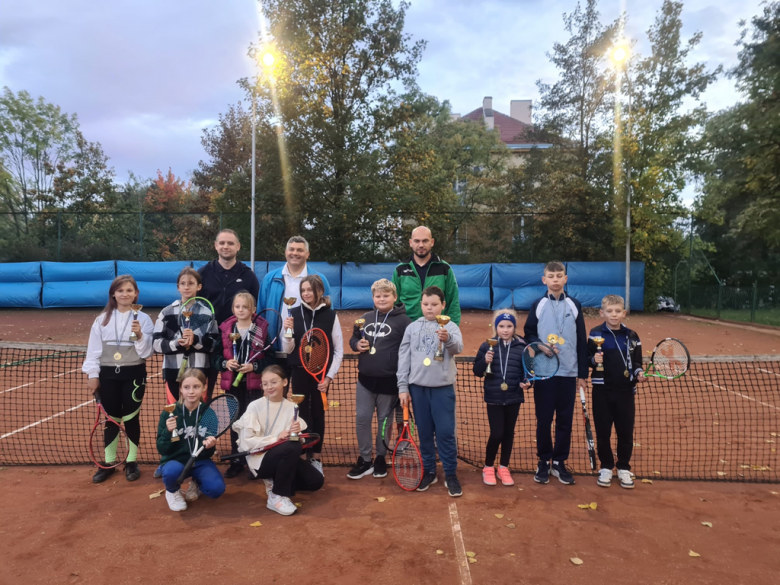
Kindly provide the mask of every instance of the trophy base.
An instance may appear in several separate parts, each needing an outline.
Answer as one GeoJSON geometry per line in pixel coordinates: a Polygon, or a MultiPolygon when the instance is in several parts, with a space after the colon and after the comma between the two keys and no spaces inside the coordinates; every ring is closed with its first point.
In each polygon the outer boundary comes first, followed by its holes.
{"type": "Polygon", "coordinates": [[[296,434],[291,434],[289,437],[289,441],[293,441],[298,442],[299,440],[299,436],[296,434]]]}
{"type": "Polygon", "coordinates": [[[596,370],[598,372],[604,372],[604,369],[602,365],[601,367],[597,367],[596,370]]]}
{"type": "Polygon", "coordinates": [[[436,361],[444,361],[444,357],[442,356],[434,356],[433,360],[434,359],[436,361]]]}
{"type": "Polygon", "coordinates": [[[294,337],[293,333],[291,332],[287,333],[285,333],[283,337],[286,339],[293,339],[294,337]]]}
{"type": "Polygon", "coordinates": [[[175,436],[171,438],[171,442],[179,442],[180,440],[181,439],[177,436],[175,436]]]}
{"type": "Polygon", "coordinates": [[[138,339],[136,334],[134,333],[132,333],[129,337],[129,341],[134,342],[136,342],[138,339]]]}

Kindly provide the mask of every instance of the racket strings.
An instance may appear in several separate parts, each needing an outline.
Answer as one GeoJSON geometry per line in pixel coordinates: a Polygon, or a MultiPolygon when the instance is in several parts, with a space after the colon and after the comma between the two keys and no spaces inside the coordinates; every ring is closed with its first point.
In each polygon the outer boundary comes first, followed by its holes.
{"type": "Polygon", "coordinates": [[[538,378],[548,378],[553,376],[558,370],[558,360],[557,356],[551,348],[538,343],[532,343],[527,346],[522,355],[523,366],[526,372],[532,376],[538,378]]]}
{"type": "Polygon", "coordinates": [[[422,475],[422,465],[417,451],[409,440],[401,440],[397,445],[393,457],[393,470],[397,481],[403,488],[411,490],[415,489],[419,486],[422,475]]]}
{"type": "Polygon", "coordinates": [[[688,369],[689,359],[688,353],[682,344],[674,340],[668,340],[663,342],[656,348],[653,364],[657,373],[663,376],[672,378],[677,377],[685,373],[688,369]]]}
{"type": "Polygon", "coordinates": [[[314,334],[309,338],[304,336],[302,344],[303,351],[302,354],[304,365],[309,372],[318,373],[322,371],[325,367],[329,357],[329,348],[326,340],[319,335],[314,334]],[[307,348],[312,349],[309,352],[307,348]]]}
{"type": "Polygon", "coordinates": [[[232,424],[239,409],[239,404],[237,399],[231,395],[223,395],[213,400],[206,412],[199,422],[199,426],[206,428],[206,436],[217,436],[223,433],[232,424]]]}

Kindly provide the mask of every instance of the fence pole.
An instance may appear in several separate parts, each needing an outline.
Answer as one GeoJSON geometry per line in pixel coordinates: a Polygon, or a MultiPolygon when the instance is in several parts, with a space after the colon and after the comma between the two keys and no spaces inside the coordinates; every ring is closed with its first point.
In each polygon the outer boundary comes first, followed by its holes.
{"type": "Polygon", "coordinates": [[[751,307],[751,314],[750,323],[755,322],[755,317],[757,306],[757,280],[753,284],[753,291],[751,307]]]}
{"type": "Polygon", "coordinates": [[[139,214],[139,231],[140,239],[139,237],[140,247],[140,256],[139,260],[143,262],[144,254],[144,246],[143,239],[144,241],[143,218],[143,213],[142,210],[139,214]]]}
{"type": "Polygon", "coordinates": [[[723,287],[720,283],[718,286],[717,303],[717,317],[719,320],[721,316],[722,298],[722,293],[723,287]]]}
{"type": "Polygon", "coordinates": [[[57,215],[57,229],[58,233],[57,238],[57,254],[56,256],[58,263],[61,259],[61,212],[62,211],[58,210],[57,215]]]}

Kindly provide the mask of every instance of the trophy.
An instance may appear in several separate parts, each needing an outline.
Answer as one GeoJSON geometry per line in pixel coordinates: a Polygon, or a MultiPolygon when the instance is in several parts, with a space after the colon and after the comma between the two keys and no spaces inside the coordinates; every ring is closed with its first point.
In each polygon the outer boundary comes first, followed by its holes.
{"type": "MultiPolygon", "coordinates": [[[[494,338],[488,338],[486,341],[489,346],[489,350],[492,354],[493,348],[498,344],[498,340],[494,338]]],[[[493,373],[491,367],[492,363],[488,363],[485,373],[487,374],[485,375],[492,375],[493,373]]]]}
{"type": "Polygon", "coordinates": [[[238,333],[230,333],[228,338],[232,341],[233,349],[233,356],[234,360],[237,360],[237,341],[241,339],[241,335],[238,333]]]}
{"type": "MultiPolygon", "coordinates": [[[[304,401],[306,395],[294,394],[290,394],[289,399],[295,404],[294,413],[294,417],[293,422],[297,421],[298,417],[299,406],[298,405],[304,401]]],[[[291,432],[289,439],[291,441],[299,441],[299,437],[297,433],[291,432]]]]}
{"type": "MultiPolygon", "coordinates": [[[[296,302],[298,298],[292,297],[283,297],[283,303],[287,305],[287,309],[288,317],[292,317],[292,307],[296,302]]],[[[287,339],[292,339],[294,336],[293,329],[288,327],[283,336],[287,339]]]]}
{"type": "MultiPolygon", "coordinates": [[[[144,306],[140,304],[132,304],[131,309],[133,313],[133,321],[137,321],[138,317],[138,313],[144,306]]],[[[138,340],[138,338],[135,332],[131,332],[129,339],[130,341],[134,342],[138,340]]]]}
{"type": "MultiPolygon", "coordinates": [[[[443,346],[443,342],[440,342],[434,355],[434,360],[439,361],[444,361],[443,346]]],[[[436,316],[436,320],[442,330],[447,324],[451,319],[449,316],[443,315],[436,316]]]]}
{"type": "MultiPolygon", "coordinates": [[[[592,339],[597,346],[597,352],[603,356],[603,352],[601,346],[605,341],[605,339],[601,337],[596,337],[592,339]]],[[[597,364],[596,371],[603,372],[604,368],[603,363],[599,363],[601,364],[597,364]]]]}
{"type": "Polygon", "coordinates": [[[193,310],[184,310],[180,312],[183,317],[184,315],[185,321],[185,329],[189,329],[190,327],[190,319],[193,314],[193,310]]]}
{"type": "MultiPolygon", "coordinates": [[[[175,418],[173,413],[177,404],[173,404],[169,404],[164,406],[164,410],[169,413],[169,418],[175,418]]],[[[180,438],[176,429],[173,429],[171,436],[171,442],[179,442],[180,438]]]]}

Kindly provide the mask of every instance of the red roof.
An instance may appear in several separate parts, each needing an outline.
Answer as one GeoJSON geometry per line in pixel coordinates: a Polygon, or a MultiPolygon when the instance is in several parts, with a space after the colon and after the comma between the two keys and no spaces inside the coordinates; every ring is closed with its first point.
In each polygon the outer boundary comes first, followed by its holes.
{"type": "MultiPolygon", "coordinates": [[[[507,144],[514,144],[526,142],[525,135],[527,129],[531,129],[529,125],[492,109],[494,120],[494,127],[499,131],[501,141],[507,144]]],[[[466,119],[483,122],[483,109],[481,107],[461,117],[466,119]]]]}

